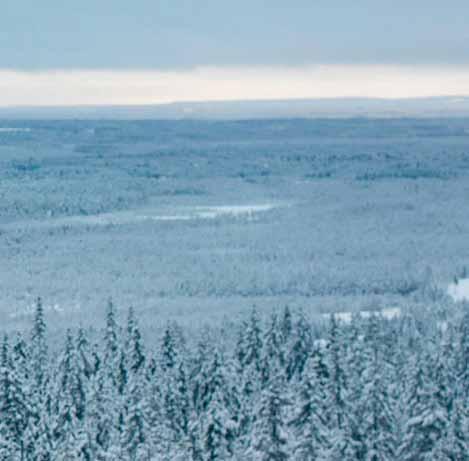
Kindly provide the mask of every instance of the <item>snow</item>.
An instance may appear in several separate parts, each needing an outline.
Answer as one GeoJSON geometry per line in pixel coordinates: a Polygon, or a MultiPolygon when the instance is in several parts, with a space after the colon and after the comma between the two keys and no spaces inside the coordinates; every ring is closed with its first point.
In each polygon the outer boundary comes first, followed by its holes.
{"type": "Polygon", "coordinates": [[[31,128],[23,128],[5,127],[0,127],[0,133],[6,133],[25,132],[30,132],[31,130],[31,128]]]}
{"type": "Polygon", "coordinates": [[[269,203],[265,204],[236,205],[234,205],[199,207],[194,207],[194,213],[197,218],[208,219],[213,219],[220,216],[227,215],[237,216],[248,215],[252,215],[256,213],[265,212],[269,211],[279,206],[279,204],[269,203]]]}
{"type": "Polygon", "coordinates": [[[168,208],[146,208],[124,211],[91,215],[77,215],[57,218],[53,218],[48,213],[48,219],[45,220],[23,223],[26,227],[53,228],[67,226],[82,225],[101,226],[130,224],[143,221],[177,221],[200,220],[207,220],[225,217],[230,217],[239,218],[244,217],[251,219],[254,215],[267,212],[284,205],[279,203],[263,203],[259,204],[231,205],[207,206],[183,206],[168,208]]]}
{"type": "MultiPolygon", "coordinates": [[[[391,308],[385,308],[380,310],[374,311],[360,311],[359,313],[362,318],[368,318],[374,315],[380,315],[384,318],[390,320],[399,317],[401,314],[401,309],[396,307],[391,308]]],[[[324,318],[328,318],[332,315],[339,321],[346,323],[351,323],[353,312],[337,312],[332,314],[325,314],[323,316],[324,318]]]]}
{"type": "Polygon", "coordinates": [[[462,301],[469,300],[469,278],[457,280],[449,285],[447,291],[448,295],[456,302],[460,302],[462,301]]]}

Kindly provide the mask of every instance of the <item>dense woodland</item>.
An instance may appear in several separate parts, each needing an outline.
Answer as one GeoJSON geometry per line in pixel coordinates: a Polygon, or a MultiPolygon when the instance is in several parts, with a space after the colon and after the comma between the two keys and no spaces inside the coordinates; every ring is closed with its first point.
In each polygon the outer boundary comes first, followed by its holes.
{"type": "Polygon", "coordinates": [[[254,307],[247,317],[228,331],[206,332],[196,339],[190,338],[177,324],[168,323],[153,349],[144,344],[135,311],[130,308],[126,319],[119,320],[113,302],[109,302],[105,316],[106,327],[98,333],[82,329],[68,330],[58,352],[50,345],[42,303],[38,299],[31,332],[5,335],[1,343],[0,408],[0,460],[7,460],[295,460],[469,460],[469,311],[460,306],[461,314],[444,323],[431,317],[424,322],[407,312],[395,319],[386,319],[379,315],[353,317],[351,323],[332,318],[322,324],[311,324],[303,312],[291,312],[288,308],[263,319],[254,307]]]}

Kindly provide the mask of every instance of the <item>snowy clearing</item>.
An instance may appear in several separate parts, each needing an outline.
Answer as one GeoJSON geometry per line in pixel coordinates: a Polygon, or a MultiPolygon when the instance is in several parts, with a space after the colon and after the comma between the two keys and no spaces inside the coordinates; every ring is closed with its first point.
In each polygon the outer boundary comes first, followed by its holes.
{"type": "MultiPolygon", "coordinates": [[[[392,308],[386,308],[381,310],[373,311],[360,311],[359,313],[362,318],[368,318],[374,315],[379,315],[388,320],[396,318],[401,315],[401,309],[396,307],[392,308]]],[[[333,315],[339,321],[347,323],[351,322],[353,314],[352,312],[338,312],[331,314],[324,314],[323,318],[329,319],[333,315]]]]}
{"type": "Polygon", "coordinates": [[[469,300],[469,279],[460,279],[455,282],[451,283],[448,287],[447,292],[450,297],[456,302],[460,302],[462,301],[469,300]]]}
{"type": "Polygon", "coordinates": [[[30,132],[31,130],[31,128],[23,128],[5,127],[0,127],[0,133],[6,133],[25,132],[30,132]]]}
{"type": "MultiPolygon", "coordinates": [[[[96,226],[119,225],[130,224],[145,221],[177,221],[200,220],[207,220],[226,217],[253,219],[254,215],[267,212],[286,205],[281,203],[266,203],[262,204],[231,205],[209,206],[183,206],[167,208],[149,208],[92,215],[79,215],[56,218],[51,217],[45,220],[38,220],[20,223],[19,227],[44,228],[54,228],[66,226],[83,225],[96,226]]],[[[18,223],[13,223],[4,227],[18,227],[18,223]]]]}

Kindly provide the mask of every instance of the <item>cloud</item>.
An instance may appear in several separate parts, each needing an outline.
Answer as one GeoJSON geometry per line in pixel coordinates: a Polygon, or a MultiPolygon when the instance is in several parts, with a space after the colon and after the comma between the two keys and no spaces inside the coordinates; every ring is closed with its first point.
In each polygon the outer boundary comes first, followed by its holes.
{"type": "Polygon", "coordinates": [[[360,97],[398,98],[461,95],[469,95],[469,67],[450,68],[373,65],[323,65],[298,67],[206,67],[177,71],[62,70],[35,72],[24,72],[12,70],[0,70],[0,106],[126,105],[153,104],[186,101],[247,100],[306,98],[360,97]]]}

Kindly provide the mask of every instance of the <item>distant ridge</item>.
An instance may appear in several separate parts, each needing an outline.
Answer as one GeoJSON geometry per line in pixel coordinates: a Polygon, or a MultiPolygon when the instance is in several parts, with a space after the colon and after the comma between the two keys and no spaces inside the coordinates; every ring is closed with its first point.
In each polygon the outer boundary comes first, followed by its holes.
{"type": "Polygon", "coordinates": [[[378,118],[425,117],[469,117],[469,96],[454,96],[449,97],[414,98],[404,99],[344,98],[242,101],[188,102],[133,106],[89,106],[61,107],[57,106],[43,107],[0,107],[0,119],[120,119],[124,120],[137,119],[162,119],[177,120],[181,119],[222,120],[288,118],[342,118],[361,117],[378,118]]]}

